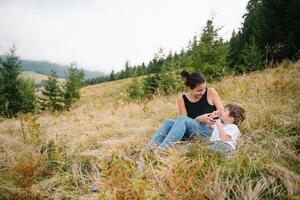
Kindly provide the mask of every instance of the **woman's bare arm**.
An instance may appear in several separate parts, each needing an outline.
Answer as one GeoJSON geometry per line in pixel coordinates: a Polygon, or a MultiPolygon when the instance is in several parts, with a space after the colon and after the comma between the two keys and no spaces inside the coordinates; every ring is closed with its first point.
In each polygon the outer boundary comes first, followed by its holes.
{"type": "MultiPolygon", "coordinates": [[[[224,109],[224,107],[220,97],[219,96],[215,89],[211,88],[209,88],[208,91],[208,95],[212,102],[216,107],[220,114],[224,109]]],[[[207,124],[209,127],[213,119],[210,115],[211,115],[211,113],[207,113],[202,115],[201,115],[196,118],[197,121],[201,123],[207,124]]]]}
{"type": "Polygon", "coordinates": [[[222,111],[224,110],[224,106],[219,95],[215,89],[213,88],[209,88],[209,95],[213,102],[213,103],[216,107],[218,111],[222,111]]]}
{"type": "Polygon", "coordinates": [[[183,115],[187,116],[187,112],[185,106],[184,101],[181,95],[178,99],[178,105],[179,111],[179,115],[183,115]]]}

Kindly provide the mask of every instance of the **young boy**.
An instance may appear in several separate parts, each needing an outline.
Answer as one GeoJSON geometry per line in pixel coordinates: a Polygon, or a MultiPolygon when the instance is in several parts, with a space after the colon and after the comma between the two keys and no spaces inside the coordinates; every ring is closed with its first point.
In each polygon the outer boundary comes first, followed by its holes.
{"type": "Polygon", "coordinates": [[[214,152],[222,152],[225,154],[227,154],[232,151],[236,150],[237,142],[237,140],[240,134],[239,128],[238,127],[245,118],[245,109],[237,105],[233,104],[228,104],[225,106],[225,110],[220,113],[219,119],[215,120],[215,124],[213,126],[212,124],[213,131],[211,136],[210,139],[209,149],[213,151],[214,152]]]}

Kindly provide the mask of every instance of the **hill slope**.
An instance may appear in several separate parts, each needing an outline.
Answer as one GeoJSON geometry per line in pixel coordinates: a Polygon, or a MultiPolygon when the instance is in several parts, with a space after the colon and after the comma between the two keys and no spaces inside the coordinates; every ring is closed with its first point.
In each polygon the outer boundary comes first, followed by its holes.
{"type": "Polygon", "coordinates": [[[299,198],[300,190],[299,186],[300,180],[299,134],[300,130],[300,69],[289,66],[281,66],[277,68],[240,76],[231,76],[213,85],[219,93],[224,102],[235,102],[244,106],[247,112],[247,120],[241,125],[242,136],[237,153],[226,157],[210,153],[205,147],[205,142],[197,141],[187,145],[183,144],[165,153],[163,159],[152,153],[139,152],[166,118],[175,118],[177,114],[176,94],[167,97],[157,96],[149,101],[141,103],[127,102],[123,100],[125,89],[129,79],[105,83],[86,87],[81,90],[82,97],[70,112],[56,113],[46,113],[38,115],[25,115],[15,119],[3,120],[0,124],[0,170],[0,197],[10,199],[14,198],[69,199],[182,199],[268,199],[273,198],[278,199],[299,198]],[[99,192],[92,194],[90,188],[96,184],[99,192]],[[143,167],[135,165],[137,157],[143,167]]]}
{"type": "MultiPolygon", "coordinates": [[[[30,80],[34,81],[35,84],[38,84],[45,80],[48,80],[48,76],[46,75],[41,74],[31,71],[22,71],[21,74],[22,77],[32,79],[30,80]]],[[[66,79],[60,78],[58,78],[59,81],[63,81],[66,79]]]]}

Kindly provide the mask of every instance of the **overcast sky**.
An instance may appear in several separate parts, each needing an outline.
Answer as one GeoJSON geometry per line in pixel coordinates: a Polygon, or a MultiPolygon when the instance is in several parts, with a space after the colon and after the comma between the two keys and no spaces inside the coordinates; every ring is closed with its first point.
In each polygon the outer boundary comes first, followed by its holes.
{"type": "Polygon", "coordinates": [[[113,68],[116,72],[124,68],[125,61],[129,60],[130,64],[148,63],[158,49],[163,48],[166,53],[170,50],[179,52],[197,32],[199,35],[207,20],[213,16],[216,26],[223,26],[219,35],[228,40],[233,30],[241,27],[242,17],[246,10],[247,0],[232,0],[228,1],[214,0],[98,0],[0,0],[0,54],[6,53],[9,47],[15,44],[17,48],[17,53],[22,59],[45,60],[66,65],[72,62],[77,62],[80,67],[109,73],[113,68]]]}

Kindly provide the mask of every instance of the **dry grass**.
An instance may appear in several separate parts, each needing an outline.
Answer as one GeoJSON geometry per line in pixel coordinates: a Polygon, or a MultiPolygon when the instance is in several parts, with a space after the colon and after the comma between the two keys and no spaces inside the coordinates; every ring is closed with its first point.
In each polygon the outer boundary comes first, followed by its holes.
{"type": "Polygon", "coordinates": [[[300,68],[289,66],[275,68],[240,76],[230,76],[213,85],[220,94],[224,102],[235,102],[244,106],[247,111],[247,118],[241,128],[243,134],[237,153],[226,157],[210,153],[203,142],[198,142],[188,145],[183,144],[170,150],[162,159],[151,152],[144,153],[140,151],[163,121],[168,118],[175,118],[177,114],[176,94],[167,97],[157,96],[152,100],[144,102],[126,102],[125,97],[125,89],[130,80],[123,80],[85,87],[81,91],[82,97],[70,112],[58,113],[44,113],[36,116],[28,115],[12,119],[3,120],[0,125],[0,199],[84,199],[84,195],[91,195],[91,186],[98,185],[98,195],[92,196],[101,199],[271,199],[298,199],[300,192],[300,159],[299,155],[300,109],[300,68]],[[141,162],[142,171],[137,167],[136,158],[141,162]],[[121,155],[128,155],[125,160],[121,155]]]}

